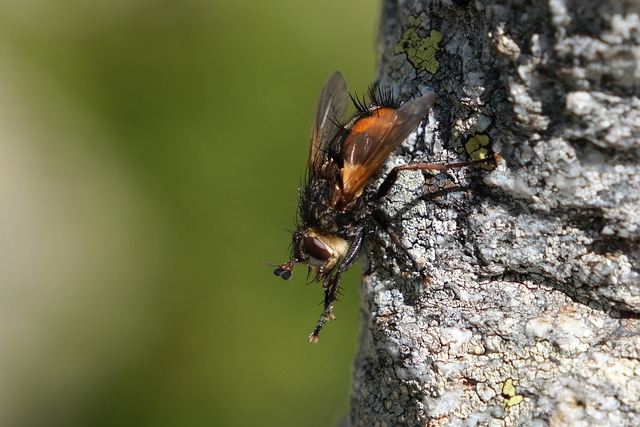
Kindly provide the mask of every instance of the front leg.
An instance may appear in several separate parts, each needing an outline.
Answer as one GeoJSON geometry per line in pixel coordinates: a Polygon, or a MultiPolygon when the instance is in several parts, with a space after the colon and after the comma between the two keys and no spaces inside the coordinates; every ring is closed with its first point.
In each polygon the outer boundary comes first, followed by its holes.
{"type": "Polygon", "coordinates": [[[324,308],[316,327],[309,337],[309,341],[313,343],[318,342],[319,336],[325,322],[336,318],[331,312],[333,304],[337,297],[341,280],[342,273],[348,269],[355,261],[362,246],[364,233],[361,228],[357,234],[345,257],[339,265],[336,272],[326,277],[323,283],[323,287],[325,291],[324,308]]]}

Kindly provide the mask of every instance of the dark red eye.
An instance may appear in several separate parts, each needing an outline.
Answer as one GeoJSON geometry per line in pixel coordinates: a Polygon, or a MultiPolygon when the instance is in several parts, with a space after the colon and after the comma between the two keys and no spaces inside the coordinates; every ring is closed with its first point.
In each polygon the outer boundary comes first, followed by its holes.
{"type": "Polygon", "coordinates": [[[331,253],[323,242],[316,238],[312,236],[306,236],[304,239],[304,247],[307,254],[311,257],[317,260],[321,261],[325,261],[331,258],[331,253]]]}

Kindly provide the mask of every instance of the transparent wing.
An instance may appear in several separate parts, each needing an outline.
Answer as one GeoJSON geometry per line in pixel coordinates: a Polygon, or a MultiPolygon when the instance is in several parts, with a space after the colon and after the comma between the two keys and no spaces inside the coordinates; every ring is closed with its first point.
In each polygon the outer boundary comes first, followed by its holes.
{"type": "Polygon", "coordinates": [[[345,117],[349,103],[349,97],[345,80],[343,76],[339,71],[335,71],[329,78],[325,84],[321,93],[317,106],[312,126],[312,133],[310,154],[309,161],[309,170],[312,175],[322,166],[326,145],[333,140],[340,128],[334,122],[342,123],[345,117]]]}

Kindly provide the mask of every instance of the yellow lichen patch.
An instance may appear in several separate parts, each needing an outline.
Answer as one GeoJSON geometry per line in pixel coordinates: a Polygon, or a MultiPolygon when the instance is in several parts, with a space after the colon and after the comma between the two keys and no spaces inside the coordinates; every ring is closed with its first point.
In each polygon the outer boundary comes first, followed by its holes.
{"type": "Polygon", "coordinates": [[[436,30],[431,30],[428,37],[420,37],[419,30],[421,29],[420,20],[416,17],[410,17],[408,21],[408,27],[395,49],[395,54],[406,54],[408,60],[415,68],[417,72],[426,71],[433,75],[439,69],[440,63],[436,58],[436,54],[440,49],[439,44],[443,38],[443,34],[436,30]]]}
{"type": "Polygon", "coordinates": [[[506,399],[504,403],[505,407],[511,407],[520,404],[524,399],[522,395],[517,395],[515,387],[511,378],[508,378],[502,386],[502,394],[506,399]]]}
{"type": "MultiPolygon", "coordinates": [[[[477,134],[468,139],[463,148],[459,148],[458,151],[460,154],[465,153],[473,160],[479,160],[488,158],[491,154],[490,145],[490,140],[488,136],[483,134],[477,134]]],[[[485,163],[477,164],[476,167],[491,171],[495,169],[495,163],[491,161],[485,163]]]]}

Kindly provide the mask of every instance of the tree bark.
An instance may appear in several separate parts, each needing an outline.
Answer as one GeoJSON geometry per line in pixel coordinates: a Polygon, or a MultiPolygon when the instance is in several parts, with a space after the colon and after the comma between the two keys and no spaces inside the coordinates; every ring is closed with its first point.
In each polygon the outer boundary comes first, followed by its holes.
{"type": "Polygon", "coordinates": [[[387,167],[410,162],[450,163],[475,157],[483,148],[501,153],[504,159],[494,171],[468,167],[444,176],[451,183],[464,189],[435,198],[422,198],[424,178],[420,172],[404,172],[385,204],[403,241],[429,273],[431,280],[426,284],[382,231],[368,244],[369,264],[361,285],[362,336],[355,363],[350,419],[351,426],[456,426],[461,425],[610,426],[640,425],[640,97],[640,7],[637,1],[554,0],[534,1],[384,0],[380,27],[378,83],[408,95],[433,90],[440,96],[427,124],[419,129],[390,160],[387,167]]]}

